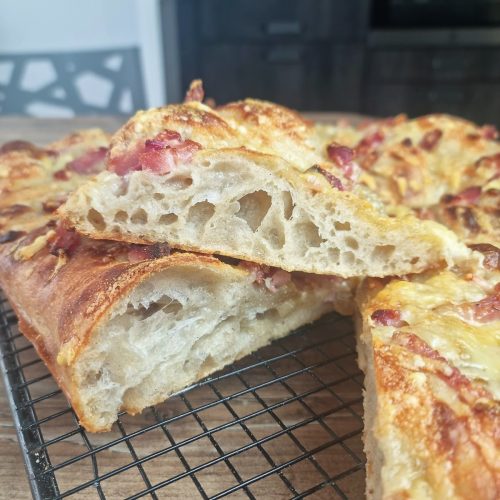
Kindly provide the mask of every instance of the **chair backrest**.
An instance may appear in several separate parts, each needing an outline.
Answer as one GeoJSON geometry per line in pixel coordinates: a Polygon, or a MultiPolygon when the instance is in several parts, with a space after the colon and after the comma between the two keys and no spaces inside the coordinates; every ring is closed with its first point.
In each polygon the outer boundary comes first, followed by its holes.
{"type": "Polygon", "coordinates": [[[69,117],[77,115],[115,114],[130,114],[133,110],[145,107],[144,87],[140,62],[140,53],[138,48],[122,48],[114,50],[108,50],[56,53],[16,54],[0,54],[0,115],[25,115],[49,117],[69,117]]]}

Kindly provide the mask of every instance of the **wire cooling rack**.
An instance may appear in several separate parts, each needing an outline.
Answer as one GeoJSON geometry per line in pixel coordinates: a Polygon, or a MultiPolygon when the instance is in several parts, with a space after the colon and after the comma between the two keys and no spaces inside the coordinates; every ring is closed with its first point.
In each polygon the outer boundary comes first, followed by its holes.
{"type": "Polygon", "coordinates": [[[122,414],[110,433],[90,434],[79,426],[74,413],[34,349],[17,330],[17,320],[6,300],[0,296],[0,363],[34,498],[42,499],[65,498],[212,498],[362,498],[364,489],[364,459],[361,442],[362,420],[362,377],[356,365],[352,324],[348,319],[331,315],[249,356],[225,370],[135,417],[122,414]]]}

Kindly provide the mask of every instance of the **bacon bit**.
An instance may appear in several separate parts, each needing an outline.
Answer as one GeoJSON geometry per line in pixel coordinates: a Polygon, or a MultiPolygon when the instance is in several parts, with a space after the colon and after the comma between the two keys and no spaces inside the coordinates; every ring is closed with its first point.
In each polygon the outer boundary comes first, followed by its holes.
{"type": "Polygon", "coordinates": [[[185,96],[184,102],[202,102],[204,98],[204,91],[202,81],[203,80],[197,79],[192,81],[187,92],[185,96]]]}
{"type": "Polygon", "coordinates": [[[353,180],[356,175],[359,171],[359,167],[353,162],[354,156],[354,150],[348,147],[339,144],[334,142],[327,146],[327,153],[330,160],[337,164],[341,168],[344,175],[348,180],[353,180]]]}
{"type": "Polygon", "coordinates": [[[58,180],[65,181],[69,180],[71,177],[71,173],[65,168],[64,168],[57,171],[53,174],[53,177],[58,180]]]}
{"type": "Polygon", "coordinates": [[[340,191],[345,191],[345,189],[340,179],[335,176],[321,167],[317,165],[314,165],[314,166],[310,168],[316,171],[322,175],[328,181],[331,186],[339,190],[340,191]]]}
{"type": "Polygon", "coordinates": [[[190,161],[195,152],[203,148],[200,144],[191,140],[183,140],[181,136],[178,132],[170,130],[164,130],[151,139],[145,141],[144,146],[117,158],[113,158],[110,162],[108,169],[122,176],[132,171],[144,170],[148,170],[157,174],[161,175],[169,173],[178,163],[182,162],[186,163],[190,161]]]}
{"type": "Polygon", "coordinates": [[[500,270],[500,248],[499,248],[491,244],[482,243],[484,244],[475,244],[469,245],[469,249],[470,248],[483,254],[484,258],[483,262],[484,266],[490,269],[496,269],[500,270]]]}
{"type": "Polygon", "coordinates": [[[482,188],[479,186],[471,186],[460,193],[456,195],[444,195],[440,201],[448,205],[463,205],[467,206],[476,204],[482,193],[482,188]]]}
{"type": "Polygon", "coordinates": [[[238,266],[248,271],[253,276],[254,282],[260,285],[265,285],[267,289],[273,293],[277,292],[278,289],[284,286],[291,281],[291,273],[288,272],[281,269],[271,267],[266,265],[262,265],[246,261],[240,261],[238,266]]]}
{"type": "Polygon", "coordinates": [[[421,148],[427,151],[431,151],[434,149],[444,133],[439,129],[435,129],[426,133],[423,137],[419,144],[421,148]]]}
{"type": "Polygon", "coordinates": [[[406,348],[414,353],[430,359],[446,362],[446,359],[439,354],[439,352],[432,348],[422,339],[416,335],[412,333],[395,332],[392,337],[392,341],[397,344],[406,348]]]}
{"type": "Polygon", "coordinates": [[[499,135],[498,131],[495,126],[491,125],[484,125],[481,129],[481,133],[484,138],[486,139],[493,140],[498,139],[499,135]]]}
{"type": "Polygon", "coordinates": [[[63,250],[67,255],[71,255],[76,249],[79,245],[81,240],[80,235],[73,230],[69,230],[65,228],[63,224],[59,224],[55,232],[55,236],[49,249],[50,254],[58,256],[63,250]]]}
{"type": "Polygon", "coordinates": [[[288,284],[291,280],[291,275],[289,272],[279,269],[272,274],[269,284],[266,280],[266,285],[268,289],[272,292],[276,292],[280,288],[288,284]]]}
{"type": "Polygon", "coordinates": [[[500,282],[495,287],[492,294],[477,302],[465,303],[458,306],[458,310],[465,319],[470,318],[480,323],[483,323],[500,320],[500,282]]]}
{"type": "Polygon", "coordinates": [[[100,170],[99,166],[104,160],[109,149],[105,147],[100,147],[96,149],[88,151],[84,154],[78,158],[71,161],[66,165],[66,169],[82,174],[87,175],[91,174],[96,173],[100,170]]]}
{"type": "Polygon", "coordinates": [[[400,311],[391,309],[380,309],[375,311],[371,314],[371,318],[376,324],[384,326],[392,326],[397,328],[409,325],[407,322],[401,319],[401,315],[400,311]]]}
{"type": "Polygon", "coordinates": [[[32,208],[27,205],[19,204],[14,204],[2,209],[0,209],[0,216],[3,217],[7,217],[9,218],[18,216],[28,212],[32,210],[32,208]]]}
{"type": "Polygon", "coordinates": [[[475,166],[478,168],[480,167],[491,168],[495,170],[499,170],[500,172],[500,153],[496,153],[496,154],[481,157],[475,162],[475,166]]]}
{"type": "Polygon", "coordinates": [[[473,233],[478,233],[481,229],[479,224],[471,208],[469,207],[465,207],[464,209],[463,207],[462,218],[465,226],[473,233]]]}
{"type": "Polygon", "coordinates": [[[151,260],[160,258],[165,256],[169,256],[171,252],[171,249],[168,243],[158,243],[151,245],[143,245],[131,244],[128,253],[128,260],[133,263],[142,261],[147,260],[151,260]]]}
{"type": "Polygon", "coordinates": [[[3,244],[14,241],[19,238],[25,235],[27,233],[24,231],[20,231],[10,230],[6,232],[1,234],[0,235],[0,244],[3,244]]]}
{"type": "Polygon", "coordinates": [[[355,149],[357,155],[365,155],[370,152],[370,150],[374,149],[380,145],[385,139],[385,135],[382,130],[378,130],[363,138],[358,144],[355,149]]]}
{"type": "Polygon", "coordinates": [[[411,138],[407,137],[401,141],[401,144],[406,147],[409,148],[413,146],[413,142],[412,142],[411,138]]]}
{"type": "Polygon", "coordinates": [[[354,156],[354,151],[350,148],[339,144],[334,142],[327,146],[327,153],[330,160],[334,162],[341,167],[348,164],[353,160],[354,156]]]}
{"type": "Polygon", "coordinates": [[[142,168],[139,170],[147,170],[155,173],[161,175],[169,173],[175,166],[174,148],[154,149],[156,146],[146,149],[140,156],[140,164],[142,168]]]}

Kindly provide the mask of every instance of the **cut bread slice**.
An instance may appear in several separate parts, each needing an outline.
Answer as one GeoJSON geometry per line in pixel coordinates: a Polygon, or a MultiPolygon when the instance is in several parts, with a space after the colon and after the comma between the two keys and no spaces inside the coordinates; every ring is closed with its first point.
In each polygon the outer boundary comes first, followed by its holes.
{"type": "Polygon", "coordinates": [[[349,312],[352,304],[351,287],[341,280],[318,277],[296,276],[277,270],[267,278],[257,280],[253,265],[228,265],[212,257],[183,253],[178,253],[154,259],[153,247],[142,247],[83,239],[61,267],[59,258],[49,253],[50,244],[44,246],[28,259],[22,251],[47,237],[51,228],[43,228],[30,233],[21,240],[0,247],[0,284],[16,312],[21,332],[32,342],[70,401],[84,428],[93,432],[109,430],[121,409],[133,415],[184,388],[209,374],[335,309],[349,312]]]}
{"type": "Polygon", "coordinates": [[[421,221],[411,215],[389,217],[374,197],[355,183],[355,166],[349,159],[349,151],[337,150],[329,155],[338,159],[337,164],[330,162],[327,155],[323,133],[291,111],[271,104],[252,100],[228,105],[216,111],[196,102],[137,113],[113,138],[108,163],[108,169],[73,194],[59,213],[72,227],[93,238],[144,243],[167,242],[173,247],[235,257],[285,269],[350,277],[363,275],[380,276],[417,272],[444,260],[448,263],[467,258],[469,253],[452,232],[433,222],[421,221]]]}
{"type": "Polygon", "coordinates": [[[500,496],[500,472],[498,430],[500,426],[500,374],[498,360],[500,356],[500,275],[499,270],[478,268],[463,273],[446,271],[426,273],[403,280],[394,279],[389,282],[376,279],[366,279],[358,293],[358,353],[360,366],[365,373],[364,430],[365,451],[367,456],[367,495],[369,499],[487,498],[492,500],[500,496]]]}

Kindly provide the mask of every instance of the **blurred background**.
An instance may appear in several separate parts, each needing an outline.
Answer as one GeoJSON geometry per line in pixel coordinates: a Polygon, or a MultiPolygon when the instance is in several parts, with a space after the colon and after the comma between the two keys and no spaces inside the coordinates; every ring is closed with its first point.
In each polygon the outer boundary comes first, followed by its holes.
{"type": "Polygon", "coordinates": [[[202,77],[208,96],[220,102],[251,96],[272,100],[301,110],[320,111],[348,111],[381,116],[404,112],[412,116],[433,112],[449,112],[480,122],[500,123],[500,0],[71,0],[0,0],[0,114],[63,117],[81,115],[128,115],[137,109],[181,100],[190,80],[202,77]]]}

